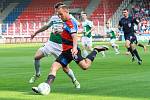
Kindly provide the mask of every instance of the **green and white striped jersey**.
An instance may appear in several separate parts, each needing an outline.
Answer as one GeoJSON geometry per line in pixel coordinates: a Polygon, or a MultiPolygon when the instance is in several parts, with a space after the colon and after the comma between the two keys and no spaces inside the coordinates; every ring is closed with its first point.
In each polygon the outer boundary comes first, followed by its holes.
{"type": "Polygon", "coordinates": [[[91,32],[87,33],[89,31],[93,28],[91,27],[94,27],[93,22],[89,20],[86,20],[82,22],[83,32],[83,36],[86,36],[90,38],[92,36],[91,32]]]}

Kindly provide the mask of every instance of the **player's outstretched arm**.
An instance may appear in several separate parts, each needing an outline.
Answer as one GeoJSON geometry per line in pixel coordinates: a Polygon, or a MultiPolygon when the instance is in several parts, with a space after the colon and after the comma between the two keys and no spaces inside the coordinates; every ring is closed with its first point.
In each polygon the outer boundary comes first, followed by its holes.
{"type": "Polygon", "coordinates": [[[39,33],[44,31],[48,29],[49,27],[50,26],[46,25],[42,27],[33,34],[31,34],[31,39],[32,39],[39,33]]]}
{"type": "Polygon", "coordinates": [[[93,25],[91,29],[91,30],[88,31],[87,34],[94,31],[95,30],[95,26],[93,25]]]}

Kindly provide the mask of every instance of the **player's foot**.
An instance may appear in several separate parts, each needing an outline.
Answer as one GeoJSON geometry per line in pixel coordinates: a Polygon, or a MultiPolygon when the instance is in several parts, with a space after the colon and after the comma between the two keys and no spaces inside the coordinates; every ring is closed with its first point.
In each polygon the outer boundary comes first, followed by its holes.
{"type": "Polygon", "coordinates": [[[33,83],[41,76],[39,75],[33,75],[29,81],[29,83],[33,83]]]}
{"type": "Polygon", "coordinates": [[[135,60],[135,57],[132,57],[132,62],[136,61],[135,60]]]}
{"type": "Polygon", "coordinates": [[[139,60],[138,63],[140,66],[142,64],[142,60],[139,60]]]}
{"type": "Polygon", "coordinates": [[[127,52],[124,54],[129,55],[130,55],[130,52],[127,52]]]}
{"type": "Polygon", "coordinates": [[[38,93],[40,93],[38,89],[38,87],[32,87],[33,92],[38,93]]]}
{"type": "Polygon", "coordinates": [[[146,52],[147,51],[147,47],[145,45],[144,47],[144,51],[146,52]]]}
{"type": "Polygon", "coordinates": [[[105,51],[109,49],[109,47],[105,46],[97,46],[93,48],[98,52],[105,51]]]}
{"type": "Polygon", "coordinates": [[[101,51],[102,57],[106,57],[105,52],[103,51],[101,51]]]}
{"type": "Polygon", "coordinates": [[[76,79],[73,83],[75,87],[75,88],[80,89],[80,84],[76,79]]]}
{"type": "Polygon", "coordinates": [[[117,55],[120,54],[119,50],[118,52],[114,53],[117,55]]]}

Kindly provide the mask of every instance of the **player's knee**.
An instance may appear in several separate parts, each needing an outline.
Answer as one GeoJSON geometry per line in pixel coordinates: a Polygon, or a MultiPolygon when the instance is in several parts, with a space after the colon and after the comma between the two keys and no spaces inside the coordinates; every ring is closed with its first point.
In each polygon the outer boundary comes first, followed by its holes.
{"type": "Polygon", "coordinates": [[[89,67],[89,65],[84,65],[82,68],[83,70],[87,70],[89,67]]]}
{"type": "Polygon", "coordinates": [[[69,69],[65,67],[63,67],[63,70],[66,74],[69,70],[69,69]]]}
{"type": "Polygon", "coordinates": [[[42,58],[37,56],[36,56],[35,55],[34,60],[40,60],[42,58]]]}
{"type": "Polygon", "coordinates": [[[52,72],[53,71],[56,71],[60,69],[62,67],[60,63],[56,62],[54,62],[51,67],[52,72]]]}

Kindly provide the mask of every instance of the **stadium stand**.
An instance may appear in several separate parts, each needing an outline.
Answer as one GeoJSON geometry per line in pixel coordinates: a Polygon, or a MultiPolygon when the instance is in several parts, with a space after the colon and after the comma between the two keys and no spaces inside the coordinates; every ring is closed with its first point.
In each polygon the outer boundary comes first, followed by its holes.
{"type": "Polygon", "coordinates": [[[107,21],[110,17],[111,19],[111,17],[117,9],[118,8],[120,4],[123,0],[101,0],[100,3],[93,13],[92,12],[91,18],[96,26],[98,23],[97,24],[98,20],[100,25],[104,25],[104,19],[107,19],[107,21]]]}
{"type": "Polygon", "coordinates": [[[90,1],[91,0],[73,0],[70,6],[70,8],[81,8],[82,10],[86,10],[85,9],[88,5],[90,1]]]}
{"type": "MultiPolygon", "coordinates": [[[[29,38],[30,34],[34,32],[38,29],[44,24],[46,24],[43,22],[46,22],[49,16],[51,16],[54,12],[54,11],[53,7],[55,3],[60,2],[60,0],[54,0],[56,1],[50,0],[38,0],[38,3],[37,0],[33,0],[31,1],[29,0],[25,2],[20,2],[16,8],[12,10],[12,11],[6,18],[3,22],[5,23],[9,23],[10,24],[3,25],[3,34],[8,38],[18,38],[22,37],[29,38]]],[[[49,34],[40,33],[39,36],[40,37],[48,38],[49,36],[49,34]]]]}
{"type": "MultiPolygon", "coordinates": [[[[95,32],[103,31],[105,25],[104,23],[108,20],[112,21],[112,26],[116,26],[122,14],[121,15],[121,10],[124,8],[130,8],[129,5],[133,5],[133,7],[131,7],[133,14],[135,17],[139,14],[141,18],[141,22],[138,31],[140,31],[146,27],[142,25],[144,24],[142,23],[150,23],[149,20],[149,2],[146,1],[148,0],[143,0],[140,7],[142,7],[143,8],[139,8],[139,12],[135,12],[137,5],[135,4],[140,4],[140,0],[100,0],[95,2],[90,0],[38,0],[38,3],[37,0],[15,0],[12,1],[18,3],[17,4],[17,6],[15,6],[4,20],[2,25],[0,25],[3,28],[0,30],[5,38],[29,38],[30,34],[31,34],[37,30],[43,25],[47,22],[48,19],[54,12],[53,6],[58,2],[68,2],[69,7],[73,10],[79,13],[81,12],[78,12],[84,10],[88,9],[88,11],[90,6],[92,10],[92,11],[88,13],[95,26],[97,27],[97,31],[95,32]],[[97,2],[97,6],[93,7],[89,5],[97,2]],[[82,10],[77,10],[80,9],[82,10]]],[[[13,2],[10,0],[2,0],[2,2],[0,2],[0,10],[3,11],[13,2]]],[[[49,36],[49,34],[44,34],[49,32],[49,30],[38,35],[37,38],[43,38],[39,41],[46,40],[49,36]]],[[[150,33],[146,31],[145,33],[150,33]]],[[[27,41],[31,42],[32,41],[26,40],[27,41]]],[[[146,29],[149,30],[149,28],[146,29]]],[[[10,40],[7,41],[10,42],[10,40]]]]}
{"type": "Polygon", "coordinates": [[[140,21],[139,25],[136,30],[138,30],[136,31],[140,34],[144,34],[142,33],[146,34],[150,34],[150,24],[149,26],[150,22],[150,18],[149,15],[150,17],[149,4],[147,0],[143,0],[143,2],[139,0],[135,0],[137,1],[133,1],[132,4],[131,13],[132,11],[132,16],[139,19],[140,21]]]}
{"type": "Polygon", "coordinates": [[[0,13],[2,13],[5,8],[9,5],[9,2],[6,0],[1,0],[0,5],[0,13]]]}

